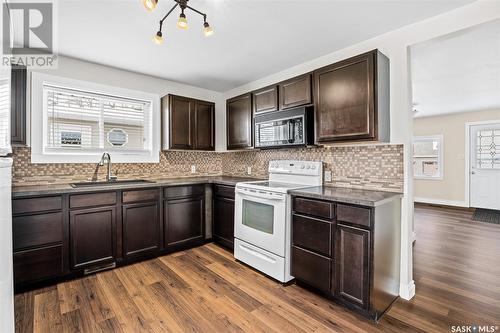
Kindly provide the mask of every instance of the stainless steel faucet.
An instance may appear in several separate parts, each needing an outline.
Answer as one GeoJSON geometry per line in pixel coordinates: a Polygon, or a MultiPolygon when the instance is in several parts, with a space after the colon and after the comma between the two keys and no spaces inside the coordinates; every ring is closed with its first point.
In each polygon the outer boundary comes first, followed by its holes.
{"type": "Polygon", "coordinates": [[[117,177],[116,176],[112,176],[112,164],[110,155],[108,152],[104,152],[99,163],[98,162],[98,166],[103,166],[106,161],[107,165],[107,172],[106,181],[110,182],[111,181],[116,181],[117,179],[117,177]]]}

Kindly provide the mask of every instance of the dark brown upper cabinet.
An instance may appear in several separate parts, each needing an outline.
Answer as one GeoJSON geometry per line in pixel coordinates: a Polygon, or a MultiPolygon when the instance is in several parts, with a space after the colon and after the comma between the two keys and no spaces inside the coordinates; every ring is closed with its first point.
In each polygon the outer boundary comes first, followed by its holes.
{"type": "Polygon", "coordinates": [[[27,83],[27,71],[26,67],[16,67],[11,70],[11,143],[14,145],[26,145],[26,105],[27,83]]]}
{"type": "Polygon", "coordinates": [[[254,115],[268,112],[277,111],[278,109],[278,88],[277,84],[272,86],[266,87],[253,92],[252,97],[253,99],[254,115]]]}
{"type": "Polygon", "coordinates": [[[194,149],[194,142],[192,133],[194,129],[194,100],[189,98],[173,95],[169,95],[169,105],[168,109],[169,121],[169,149],[181,149],[190,150],[194,149]]]}
{"type": "Polygon", "coordinates": [[[312,93],[311,74],[308,73],[285,81],[279,84],[279,90],[280,110],[292,108],[304,105],[310,104],[313,102],[312,97],[312,93]]]}
{"type": "Polygon", "coordinates": [[[379,52],[374,50],[319,69],[314,72],[315,110],[316,139],[317,143],[354,140],[389,141],[389,59],[379,52]]]}
{"type": "Polygon", "coordinates": [[[194,144],[196,150],[215,150],[215,104],[211,102],[201,101],[197,100],[195,103],[195,128],[194,135],[195,133],[194,144]]]}
{"type": "Polygon", "coordinates": [[[240,149],[245,149],[252,148],[253,144],[253,136],[252,125],[253,121],[252,106],[252,97],[251,92],[243,95],[227,100],[226,105],[227,143],[227,150],[240,149]]]}
{"type": "Polygon", "coordinates": [[[215,150],[215,104],[211,102],[197,100],[185,97],[173,95],[169,95],[162,98],[162,103],[163,115],[168,114],[169,124],[169,132],[168,145],[167,149],[192,150],[215,150]]]}

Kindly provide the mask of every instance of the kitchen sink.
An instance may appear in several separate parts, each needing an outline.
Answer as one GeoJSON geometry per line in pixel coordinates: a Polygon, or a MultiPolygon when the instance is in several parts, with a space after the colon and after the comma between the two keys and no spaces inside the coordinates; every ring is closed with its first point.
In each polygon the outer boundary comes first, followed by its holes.
{"type": "Polygon", "coordinates": [[[107,181],[83,182],[73,183],[69,184],[74,188],[87,187],[109,186],[116,185],[137,184],[154,183],[156,182],[151,180],[137,179],[133,179],[135,180],[123,180],[107,181]]]}

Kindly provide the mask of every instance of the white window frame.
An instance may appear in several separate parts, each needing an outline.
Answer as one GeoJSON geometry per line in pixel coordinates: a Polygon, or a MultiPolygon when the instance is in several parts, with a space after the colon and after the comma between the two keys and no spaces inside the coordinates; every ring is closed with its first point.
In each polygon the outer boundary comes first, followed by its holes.
{"type": "Polygon", "coordinates": [[[47,111],[45,107],[43,89],[43,85],[51,85],[80,90],[93,93],[105,94],[120,97],[137,99],[151,102],[151,112],[152,112],[149,137],[151,141],[151,151],[139,152],[116,151],[110,152],[113,163],[159,163],[160,159],[161,122],[160,95],[133,90],[105,85],[87,81],[83,81],[36,72],[32,72],[31,79],[31,163],[97,163],[105,149],[94,152],[79,152],[72,150],[62,150],[59,152],[48,152],[44,150],[47,139],[46,133],[47,129],[47,111]]]}
{"type": "Polygon", "coordinates": [[[444,180],[444,164],[443,166],[444,160],[443,158],[444,154],[444,139],[443,135],[434,135],[432,136],[414,136],[412,142],[412,161],[414,161],[414,142],[419,141],[437,140],[439,145],[437,160],[438,158],[438,172],[439,172],[438,176],[415,175],[413,170],[413,175],[414,179],[429,180],[444,180]]]}

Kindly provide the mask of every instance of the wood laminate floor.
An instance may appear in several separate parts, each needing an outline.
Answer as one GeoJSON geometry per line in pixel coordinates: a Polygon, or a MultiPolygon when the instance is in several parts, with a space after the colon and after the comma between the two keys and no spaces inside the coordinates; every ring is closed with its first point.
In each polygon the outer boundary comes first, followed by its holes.
{"type": "Polygon", "coordinates": [[[358,315],[295,285],[284,287],[249,268],[234,261],[230,253],[213,244],[101,273],[50,287],[16,295],[16,328],[18,332],[251,332],[451,332],[451,325],[500,325],[500,226],[471,221],[472,213],[467,211],[420,206],[415,209],[417,240],[414,247],[414,277],[416,284],[416,295],[410,302],[398,300],[377,325],[358,315]]]}

